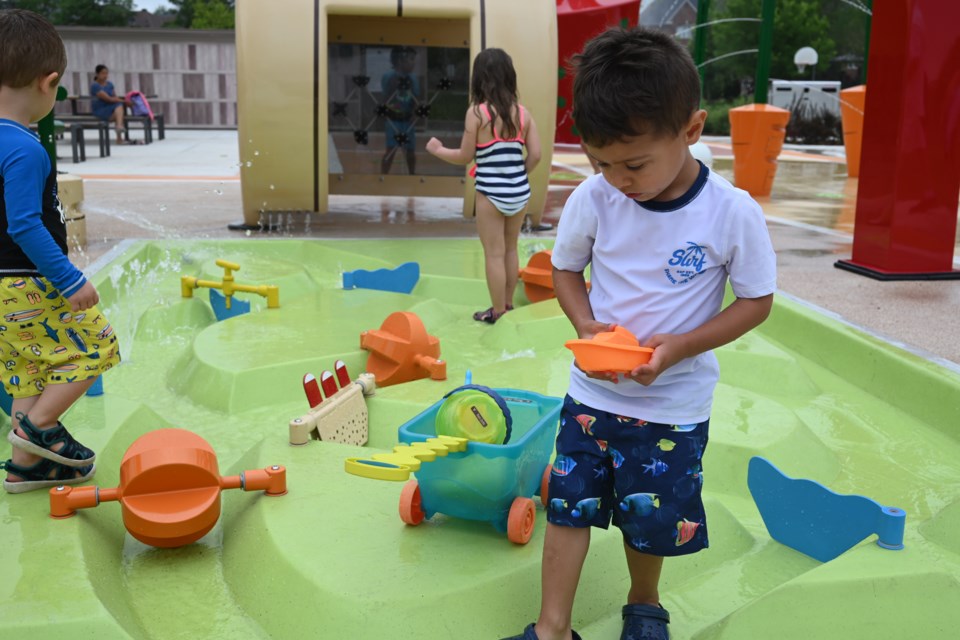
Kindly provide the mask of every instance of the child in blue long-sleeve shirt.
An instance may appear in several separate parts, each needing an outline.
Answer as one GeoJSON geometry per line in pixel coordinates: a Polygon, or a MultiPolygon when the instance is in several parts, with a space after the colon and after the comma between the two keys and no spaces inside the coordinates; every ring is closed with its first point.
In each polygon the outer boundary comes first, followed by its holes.
{"type": "Polygon", "coordinates": [[[73,484],[90,479],[94,473],[95,453],[75,440],[58,419],[93,383],[98,376],[121,360],[111,325],[95,307],[100,298],[94,286],[67,258],[66,228],[51,160],[28,125],[52,111],[59,82],[66,67],[66,53],[54,26],[35,13],[15,9],[0,11],[0,302],[0,377],[7,393],[13,397],[11,428],[8,439],[13,446],[12,457],[1,465],[8,472],[2,486],[11,494],[62,484],[73,484]]]}

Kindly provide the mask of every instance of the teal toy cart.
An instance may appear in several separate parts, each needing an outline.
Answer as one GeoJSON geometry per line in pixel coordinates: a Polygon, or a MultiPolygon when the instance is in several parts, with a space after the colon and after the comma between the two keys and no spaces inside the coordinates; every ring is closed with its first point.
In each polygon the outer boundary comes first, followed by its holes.
{"type": "MultiPolygon", "coordinates": [[[[517,544],[525,544],[531,538],[535,520],[535,506],[531,496],[538,494],[545,505],[550,469],[549,464],[554,445],[563,400],[519,389],[493,389],[502,396],[512,416],[512,434],[507,444],[468,443],[465,451],[453,452],[421,466],[415,473],[416,479],[408,481],[400,496],[400,518],[409,525],[416,525],[438,513],[469,520],[487,521],[517,544]]],[[[398,440],[405,444],[424,442],[436,436],[436,417],[443,401],[439,401],[400,427],[398,440]]]]}

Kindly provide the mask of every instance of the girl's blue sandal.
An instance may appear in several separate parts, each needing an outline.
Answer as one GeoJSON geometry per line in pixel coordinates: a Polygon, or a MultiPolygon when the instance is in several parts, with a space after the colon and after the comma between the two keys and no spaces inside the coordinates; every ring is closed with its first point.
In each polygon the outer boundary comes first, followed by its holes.
{"type": "Polygon", "coordinates": [[[0,467],[22,479],[16,482],[4,479],[3,488],[7,493],[16,494],[61,485],[70,485],[84,482],[92,478],[95,473],[95,465],[89,465],[79,468],[62,465],[47,459],[42,459],[28,468],[14,463],[10,460],[0,463],[0,467]]]}
{"type": "Polygon", "coordinates": [[[7,439],[14,446],[31,454],[36,455],[59,464],[71,467],[84,467],[93,463],[96,457],[94,452],[81,444],[73,438],[62,424],[58,422],[56,427],[42,430],[38,428],[21,412],[17,412],[15,418],[20,423],[20,427],[27,438],[19,436],[15,429],[11,429],[7,439]],[[63,443],[63,447],[57,452],[50,449],[59,443],[63,443]]]}
{"type": "Polygon", "coordinates": [[[668,612],[661,607],[643,604],[629,604],[624,606],[622,610],[623,628],[620,640],[669,640],[669,631],[667,626],[670,620],[668,612]]]}
{"type": "MultiPolygon", "coordinates": [[[[539,639],[535,631],[535,623],[532,623],[527,626],[522,634],[503,639],[504,640],[539,640],[539,639]]],[[[576,631],[572,631],[572,636],[573,640],[582,640],[578,633],[576,631]]]]}

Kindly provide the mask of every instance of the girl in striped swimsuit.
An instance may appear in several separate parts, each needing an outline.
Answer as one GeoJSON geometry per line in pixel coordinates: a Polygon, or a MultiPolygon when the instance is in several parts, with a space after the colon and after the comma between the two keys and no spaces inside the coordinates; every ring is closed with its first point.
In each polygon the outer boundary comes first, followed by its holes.
{"type": "Polygon", "coordinates": [[[466,165],[476,158],[476,203],[477,225],[484,252],[486,277],[492,307],[474,314],[473,319],[493,324],[510,308],[519,274],[518,239],[530,193],[527,176],[539,162],[541,156],[540,141],[535,124],[527,110],[518,103],[516,74],[510,56],[501,49],[491,48],[481,52],[475,59],[471,83],[471,105],[465,117],[465,129],[459,149],[445,148],[437,138],[431,138],[426,145],[427,151],[441,159],[454,164],[466,165]]]}

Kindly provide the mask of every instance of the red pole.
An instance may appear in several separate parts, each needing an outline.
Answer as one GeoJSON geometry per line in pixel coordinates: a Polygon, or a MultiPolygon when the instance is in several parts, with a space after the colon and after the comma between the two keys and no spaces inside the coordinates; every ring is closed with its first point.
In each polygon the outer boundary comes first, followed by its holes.
{"type": "Polygon", "coordinates": [[[835,266],[881,280],[960,279],[960,271],[953,270],[953,262],[960,182],[960,89],[960,4],[953,0],[889,0],[874,4],[868,68],[868,83],[852,259],[838,261],[835,266]]]}

